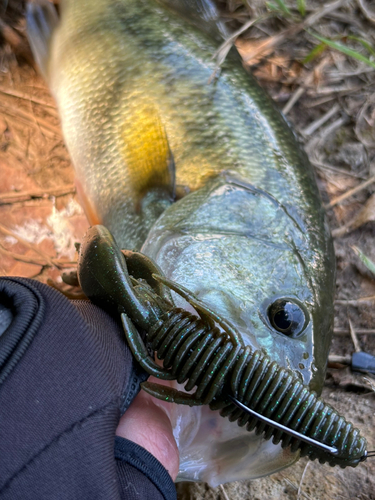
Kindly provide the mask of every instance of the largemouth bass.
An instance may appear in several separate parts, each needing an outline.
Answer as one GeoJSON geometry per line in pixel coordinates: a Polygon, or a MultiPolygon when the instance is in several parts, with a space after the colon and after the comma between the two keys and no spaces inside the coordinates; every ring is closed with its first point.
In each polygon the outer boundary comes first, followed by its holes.
{"type": "MultiPolygon", "coordinates": [[[[152,258],[169,278],[189,289],[209,307],[232,323],[248,345],[261,349],[280,365],[297,372],[302,381],[319,393],[322,388],[332,332],[335,263],[332,243],[312,169],[295,136],[274,104],[243,67],[236,51],[232,49],[219,72],[212,58],[224,27],[210,23],[206,33],[201,26],[215,15],[214,4],[207,0],[196,0],[190,3],[183,0],[62,0],[60,20],[49,3],[40,1],[29,9],[29,33],[34,52],[58,105],[66,143],[72,158],[84,206],[90,222],[105,224],[123,248],[141,251],[152,258]],[[186,16],[193,5],[198,26],[188,23],[186,16]],[[183,10],[184,17],[176,14],[176,10],[183,10]]],[[[299,456],[240,428],[203,407],[192,409],[172,404],[170,411],[181,458],[180,479],[204,480],[214,485],[227,481],[267,475],[293,463],[299,456]]],[[[187,309],[189,305],[176,295],[175,303],[187,309]]]]}

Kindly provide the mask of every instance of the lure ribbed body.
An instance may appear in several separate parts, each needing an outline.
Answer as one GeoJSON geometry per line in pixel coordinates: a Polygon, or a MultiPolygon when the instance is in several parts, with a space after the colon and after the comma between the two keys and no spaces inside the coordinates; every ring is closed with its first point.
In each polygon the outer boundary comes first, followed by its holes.
{"type": "Polygon", "coordinates": [[[327,463],[332,466],[339,465],[343,468],[347,466],[355,466],[362,461],[366,451],[366,441],[355,428],[299,380],[297,376],[290,371],[281,367],[260,351],[254,351],[249,347],[234,346],[227,335],[220,334],[219,330],[181,309],[174,309],[163,317],[150,330],[146,337],[159,359],[163,360],[163,365],[180,384],[187,382],[184,388],[188,391],[198,386],[192,398],[201,400],[203,404],[209,404],[212,410],[220,410],[221,416],[229,418],[232,422],[237,421],[238,425],[263,436],[267,440],[273,438],[274,445],[280,442],[283,448],[290,446],[292,452],[300,450],[300,457],[307,456],[312,460],[319,459],[320,463],[327,463]],[[227,390],[242,403],[261,414],[290,428],[324,443],[335,446],[338,450],[336,455],[329,454],[288,435],[248,415],[224,398],[215,398],[221,393],[223,386],[227,386],[227,390]]]}

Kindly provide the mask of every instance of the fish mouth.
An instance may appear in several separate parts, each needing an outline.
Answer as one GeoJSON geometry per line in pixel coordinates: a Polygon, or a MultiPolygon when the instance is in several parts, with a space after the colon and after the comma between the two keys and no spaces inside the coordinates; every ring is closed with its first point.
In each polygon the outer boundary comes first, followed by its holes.
{"type": "MultiPolygon", "coordinates": [[[[180,455],[180,463],[184,465],[179,471],[176,481],[203,481],[214,487],[226,482],[255,479],[280,471],[296,462],[299,458],[299,452],[292,453],[289,449],[282,449],[280,445],[275,445],[270,441],[265,441],[264,438],[237,426],[228,420],[221,417],[217,411],[211,411],[207,406],[191,408],[171,403],[163,406],[163,410],[167,413],[171,421],[180,455]]],[[[183,388],[174,382],[170,384],[179,389],[183,388]]],[[[155,400],[155,404],[159,404],[159,400],[155,400]]]]}

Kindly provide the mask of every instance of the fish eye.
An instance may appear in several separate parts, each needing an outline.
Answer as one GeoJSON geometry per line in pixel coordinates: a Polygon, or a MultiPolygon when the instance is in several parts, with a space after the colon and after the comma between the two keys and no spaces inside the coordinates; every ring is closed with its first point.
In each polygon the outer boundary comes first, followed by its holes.
{"type": "Polygon", "coordinates": [[[300,305],[291,299],[278,299],[269,306],[268,311],[268,316],[271,326],[277,331],[285,335],[294,337],[298,335],[303,331],[306,324],[306,316],[307,316],[300,305]]]}

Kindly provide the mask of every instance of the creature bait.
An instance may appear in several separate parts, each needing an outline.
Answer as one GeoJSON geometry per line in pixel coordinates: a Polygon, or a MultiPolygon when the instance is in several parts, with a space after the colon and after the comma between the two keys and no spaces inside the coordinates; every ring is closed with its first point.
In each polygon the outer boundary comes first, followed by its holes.
{"type": "Polygon", "coordinates": [[[149,374],[164,380],[177,380],[180,385],[186,382],[185,391],[191,391],[196,385],[196,391],[191,394],[148,382],[141,384],[144,390],[155,397],[167,401],[191,406],[209,405],[212,410],[220,410],[220,415],[257,434],[268,440],[272,437],[274,445],[281,442],[282,449],[290,446],[292,452],[300,451],[300,456],[308,456],[311,460],[319,459],[320,463],[328,462],[330,466],[354,467],[367,458],[366,441],[355,428],[300,381],[296,374],[280,366],[261,351],[244,345],[242,338],[230,324],[208,308],[187,290],[155,272],[160,272],[152,261],[141,254],[126,252],[124,257],[108,230],[100,225],[89,230],[81,246],[78,270],[79,281],[83,291],[95,303],[117,308],[120,313],[127,341],[136,359],[149,374]],[[200,317],[175,307],[166,293],[160,288],[161,284],[177,293],[192,305],[200,317]],[[163,367],[158,366],[150,355],[138,329],[145,332],[146,342],[163,362],[163,367]],[[132,270],[133,280],[129,276],[127,262],[132,270]]]}

